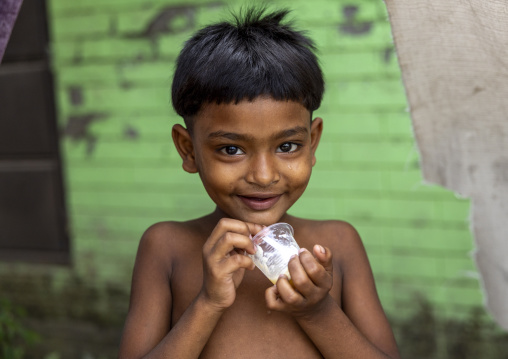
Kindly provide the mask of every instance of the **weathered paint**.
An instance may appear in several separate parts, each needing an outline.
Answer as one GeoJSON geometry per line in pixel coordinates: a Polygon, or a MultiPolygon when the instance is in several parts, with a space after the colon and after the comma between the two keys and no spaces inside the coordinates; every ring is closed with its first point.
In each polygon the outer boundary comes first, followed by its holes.
{"type": "MultiPolygon", "coordinates": [[[[183,43],[197,27],[228,17],[228,7],[236,9],[246,2],[239,0],[224,1],[223,5],[207,0],[193,1],[195,28],[187,29],[183,20],[178,31],[156,31],[153,36],[142,36],[161,13],[183,2],[175,0],[92,0],[80,1],[52,0],[50,8],[52,31],[51,51],[57,80],[58,110],[70,213],[74,267],[68,268],[0,265],[0,274],[11,277],[9,293],[28,305],[33,297],[33,308],[79,278],[80,282],[73,295],[94,290],[104,294],[111,286],[124,294],[112,298],[91,296],[82,311],[103,314],[116,302],[120,311],[126,308],[132,268],[139,238],[148,226],[159,220],[186,220],[210,211],[213,207],[197,176],[185,173],[171,139],[171,125],[183,122],[171,111],[170,86],[174,62],[183,43]],[[32,275],[47,274],[48,286],[34,287],[39,295],[28,293],[26,272],[32,275]]],[[[327,85],[323,105],[314,115],[324,118],[325,129],[310,184],[304,195],[291,211],[295,215],[319,219],[337,218],[349,221],[357,227],[365,242],[382,302],[389,316],[409,321],[413,312],[420,310],[415,294],[422,293],[440,322],[452,317],[464,317],[482,301],[475,269],[469,254],[472,247],[467,221],[470,203],[439,187],[424,185],[398,64],[392,53],[393,45],[384,4],[382,0],[292,0],[275,0],[272,4],[292,7],[296,25],[307,29],[317,43],[327,85]],[[342,25],[363,30],[356,34],[341,30],[342,25]]],[[[61,311],[79,312],[79,306],[69,305],[61,311]]]]}
{"type": "MultiPolygon", "coordinates": [[[[172,111],[169,100],[169,91],[174,60],[183,43],[196,27],[228,17],[228,7],[239,9],[243,1],[199,1],[187,6],[168,0],[155,4],[132,0],[121,5],[113,1],[77,2],[71,4],[61,0],[52,0],[54,62],[59,80],[62,127],[67,134],[62,137],[70,196],[77,272],[83,267],[80,255],[87,249],[100,279],[128,283],[128,274],[117,273],[114,268],[117,261],[131,266],[137,242],[142,232],[150,223],[165,219],[182,220],[200,215],[213,208],[197,177],[182,172],[179,156],[172,145],[170,131],[172,124],[182,121],[172,111]],[[101,231],[109,234],[107,249],[102,247],[96,233],[96,217],[101,219],[101,231]],[[77,106],[69,100],[68,88],[79,88],[83,102],[77,106]],[[171,30],[171,24],[177,13],[188,19],[178,31],[171,30]],[[73,61],[76,57],[82,58],[78,65],[73,61]]],[[[292,210],[294,214],[314,218],[338,218],[350,221],[359,228],[368,249],[381,297],[388,312],[402,313],[400,307],[412,308],[412,292],[424,291],[432,303],[439,303],[443,311],[454,313],[456,302],[479,303],[481,294],[472,294],[470,288],[478,284],[476,280],[462,275],[474,269],[469,254],[471,243],[466,221],[469,205],[452,194],[423,184],[397,61],[388,61],[393,45],[383,1],[319,1],[311,3],[303,1],[277,1],[273,5],[290,6],[297,25],[307,29],[317,43],[327,85],[323,106],[314,115],[324,117],[326,129],[317,155],[318,160],[307,192],[292,210]],[[423,263],[413,270],[411,263],[423,263]],[[414,275],[408,281],[405,272],[414,275]]]]}
{"type": "Polygon", "coordinates": [[[508,331],[508,262],[505,257],[508,250],[508,160],[508,120],[508,71],[508,6],[504,0],[489,1],[471,0],[466,3],[460,0],[406,1],[388,0],[387,4],[412,115],[415,133],[421,155],[423,175],[426,180],[446,187],[472,200],[471,225],[475,240],[474,258],[480,273],[487,307],[499,324],[508,331]]]}

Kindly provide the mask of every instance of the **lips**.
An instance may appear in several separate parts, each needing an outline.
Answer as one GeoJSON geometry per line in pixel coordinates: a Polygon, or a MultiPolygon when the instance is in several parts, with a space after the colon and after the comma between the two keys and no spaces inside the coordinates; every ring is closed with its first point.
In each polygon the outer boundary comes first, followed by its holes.
{"type": "Polygon", "coordinates": [[[272,207],[279,199],[282,195],[274,195],[258,194],[260,195],[252,194],[254,195],[244,196],[238,195],[238,196],[246,206],[253,210],[259,211],[266,210],[272,207]]]}

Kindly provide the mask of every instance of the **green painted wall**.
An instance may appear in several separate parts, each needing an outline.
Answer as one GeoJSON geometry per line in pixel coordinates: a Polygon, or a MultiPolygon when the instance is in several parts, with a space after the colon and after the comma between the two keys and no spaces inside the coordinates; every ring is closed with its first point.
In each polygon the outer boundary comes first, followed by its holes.
{"type": "MultiPolygon", "coordinates": [[[[59,328],[62,340],[72,341],[71,334],[63,329],[67,321],[87,321],[100,326],[103,339],[96,342],[107,353],[111,353],[126,311],[132,266],[140,236],[151,223],[163,220],[186,220],[203,214],[214,209],[197,176],[185,173],[171,140],[171,126],[181,120],[172,112],[169,93],[174,60],[184,41],[196,28],[224,17],[227,7],[237,9],[244,1],[179,0],[51,0],[49,8],[52,30],[51,52],[55,71],[62,153],[64,160],[72,240],[73,266],[68,268],[45,266],[3,264],[0,268],[4,289],[38,321],[34,326],[39,329],[59,328]],[[118,330],[105,333],[107,323],[118,330]],[[67,303],[59,307],[54,303],[59,299],[67,303]]],[[[443,189],[423,184],[400,74],[384,3],[380,0],[276,0],[272,4],[291,6],[297,26],[308,30],[317,43],[327,84],[324,102],[315,115],[325,118],[325,131],[317,155],[318,159],[308,190],[291,211],[295,215],[319,219],[331,218],[347,220],[357,227],[365,242],[384,307],[394,323],[403,323],[395,331],[402,341],[407,323],[439,318],[469,318],[472,310],[483,305],[480,287],[471,257],[472,239],[468,226],[469,202],[443,189]]],[[[58,339],[51,339],[56,343],[40,346],[48,352],[58,347],[58,339]]],[[[447,357],[436,343],[432,357],[447,357]]],[[[417,358],[412,345],[406,352],[417,358]]],[[[65,358],[65,349],[58,349],[65,358]]]]}

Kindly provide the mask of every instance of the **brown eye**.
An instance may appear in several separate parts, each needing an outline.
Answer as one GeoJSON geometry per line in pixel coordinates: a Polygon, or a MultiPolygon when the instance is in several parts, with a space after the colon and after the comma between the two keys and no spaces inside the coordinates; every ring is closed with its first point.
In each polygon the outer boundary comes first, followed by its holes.
{"type": "Polygon", "coordinates": [[[298,146],[297,144],[289,142],[285,143],[283,143],[283,144],[279,146],[279,152],[292,152],[296,151],[296,150],[298,146]]]}
{"type": "Polygon", "coordinates": [[[221,151],[226,154],[231,156],[235,155],[239,155],[244,153],[243,152],[239,147],[235,146],[226,146],[221,149],[221,151]]]}

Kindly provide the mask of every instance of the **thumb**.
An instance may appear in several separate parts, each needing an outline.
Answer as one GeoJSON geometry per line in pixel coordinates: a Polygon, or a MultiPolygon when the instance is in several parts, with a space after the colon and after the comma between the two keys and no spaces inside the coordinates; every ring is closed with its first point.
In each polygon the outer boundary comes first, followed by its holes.
{"type": "Polygon", "coordinates": [[[281,299],[277,288],[275,284],[274,286],[270,287],[265,290],[265,299],[267,308],[270,310],[282,311],[284,308],[284,304],[281,299]]]}
{"type": "Polygon", "coordinates": [[[314,245],[313,249],[313,253],[318,262],[324,267],[327,272],[332,273],[333,269],[332,258],[332,254],[330,250],[326,247],[319,245],[314,245]]]}
{"type": "Polygon", "coordinates": [[[244,222],[247,226],[251,235],[253,236],[255,235],[264,228],[265,228],[265,226],[258,224],[246,222],[244,222]]]}

